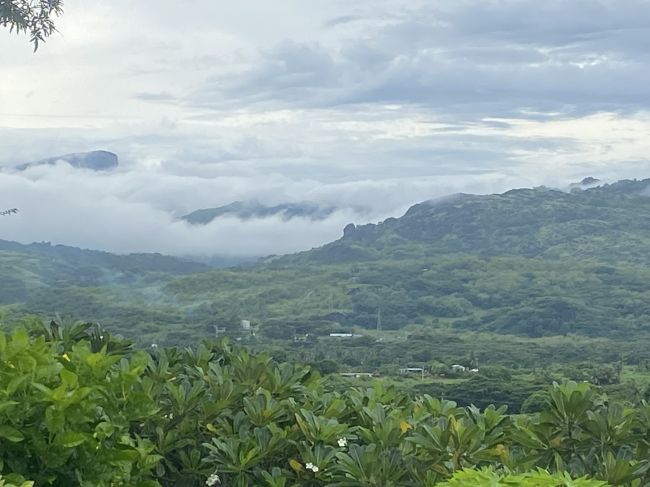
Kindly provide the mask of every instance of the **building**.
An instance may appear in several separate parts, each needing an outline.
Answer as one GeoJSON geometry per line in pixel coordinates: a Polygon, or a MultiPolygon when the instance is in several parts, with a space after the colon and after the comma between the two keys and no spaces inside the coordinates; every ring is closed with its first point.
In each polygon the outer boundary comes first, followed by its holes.
{"type": "Polygon", "coordinates": [[[421,378],[424,379],[425,373],[425,369],[420,367],[405,367],[400,369],[400,374],[403,375],[412,374],[416,374],[420,375],[421,378]]]}
{"type": "Polygon", "coordinates": [[[425,371],[423,370],[425,369],[418,367],[406,367],[400,369],[400,374],[414,373],[418,373],[419,374],[425,371]]]}

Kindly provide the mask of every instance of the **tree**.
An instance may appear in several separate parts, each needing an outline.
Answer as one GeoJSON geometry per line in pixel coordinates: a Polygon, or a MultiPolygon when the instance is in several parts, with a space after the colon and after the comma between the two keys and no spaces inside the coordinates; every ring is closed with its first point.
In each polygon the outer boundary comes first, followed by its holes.
{"type": "Polygon", "coordinates": [[[0,211],[0,216],[6,216],[17,213],[18,211],[18,209],[14,208],[6,210],[3,211],[0,211]]]}
{"type": "Polygon", "coordinates": [[[53,18],[62,14],[63,10],[63,0],[0,0],[0,26],[9,28],[10,32],[26,33],[30,36],[30,40],[34,46],[34,51],[38,50],[39,44],[56,31],[53,18]]]}

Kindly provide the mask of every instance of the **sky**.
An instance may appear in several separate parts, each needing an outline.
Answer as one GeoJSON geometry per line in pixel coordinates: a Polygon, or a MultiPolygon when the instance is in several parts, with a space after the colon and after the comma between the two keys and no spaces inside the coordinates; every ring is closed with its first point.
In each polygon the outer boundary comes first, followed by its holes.
{"type": "Polygon", "coordinates": [[[540,185],[562,188],[589,175],[608,181],[650,177],[650,0],[358,0],[354,2],[334,0],[241,0],[237,2],[158,0],[67,0],[56,34],[34,54],[27,39],[0,29],[0,208],[18,207],[21,213],[0,220],[0,238],[25,242],[44,241],[119,252],[158,252],[176,255],[268,255],[305,250],[339,238],[345,224],[374,222],[403,213],[411,204],[457,192],[489,193],[540,185]],[[178,217],[195,209],[221,206],[235,201],[257,201],[265,205],[305,201],[339,208],[325,220],[267,218],[242,221],[226,217],[201,228],[184,223],[178,217]],[[121,167],[106,174],[77,169],[62,164],[16,172],[15,165],[57,155],[99,149],[118,153],[121,167]]]}

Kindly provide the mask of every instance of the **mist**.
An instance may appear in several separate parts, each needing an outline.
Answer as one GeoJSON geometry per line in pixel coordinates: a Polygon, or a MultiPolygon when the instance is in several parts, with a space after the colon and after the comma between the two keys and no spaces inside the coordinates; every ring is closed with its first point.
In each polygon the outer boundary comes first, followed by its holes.
{"type": "Polygon", "coordinates": [[[159,252],[177,255],[268,255],[305,250],[339,238],[347,223],[363,224],[401,215],[412,204],[459,192],[488,193],[542,185],[563,188],[590,175],[605,181],[650,176],[650,101],[644,81],[650,72],[646,35],[650,22],[646,0],[579,2],[487,1],[478,8],[474,2],[335,2],[315,1],[307,7],[298,0],[271,6],[259,1],[229,6],[201,0],[195,4],[203,15],[187,17],[186,5],[160,1],[155,9],[122,0],[102,4],[70,0],[55,35],[34,55],[23,37],[0,35],[0,51],[7,54],[0,79],[0,208],[18,207],[21,212],[0,222],[0,238],[24,242],[45,241],[116,252],[159,252]],[[236,201],[256,201],[266,205],[306,202],[338,208],[325,220],[266,218],[247,221],[223,217],[204,227],[185,224],[178,217],[197,209],[226,205],[236,201]],[[61,164],[15,172],[15,166],[60,154],[106,149],[120,156],[119,169],[101,174],[61,164]]]}

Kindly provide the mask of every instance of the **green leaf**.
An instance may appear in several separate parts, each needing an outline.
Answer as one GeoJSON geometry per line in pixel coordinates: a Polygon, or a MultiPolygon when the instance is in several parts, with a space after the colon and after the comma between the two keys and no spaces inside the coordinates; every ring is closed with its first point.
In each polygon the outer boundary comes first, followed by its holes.
{"type": "Polygon", "coordinates": [[[8,425],[0,425],[0,437],[15,443],[20,442],[24,440],[24,435],[18,430],[8,425]]]}
{"type": "Polygon", "coordinates": [[[66,448],[73,448],[82,444],[86,441],[87,437],[83,433],[75,432],[65,432],[57,437],[57,443],[61,445],[66,448]]]}
{"type": "Polygon", "coordinates": [[[19,404],[19,402],[15,401],[2,401],[4,402],[0,403],[0,412],[2,412],[14,406],[19,404]]]}
{"type": "Polygon", "coordinates": [[[60,373],[62,382],[69,388],[73,388],[77,387],[78,383],[78,379],[77,375],[73,372],[66,369],[62,369],[60,373]]]}
{"type": "Polygon", "coordinates": [[[8,395],[10,395],[16,392],[21,385],[29,379],[29,375],[23,375],[15,377],[14,378],[10,380],[6,387],[6,391],[8,395]]]}
{"type": "Polygon", "coordinates": [[[14,332],[12,336],[12,345],[16,352],[24,350],[28,348],[29,344],[29,338],[28,334],[26,330],[22,328],[17,328],[14,332]]]}

